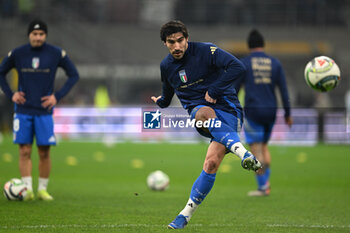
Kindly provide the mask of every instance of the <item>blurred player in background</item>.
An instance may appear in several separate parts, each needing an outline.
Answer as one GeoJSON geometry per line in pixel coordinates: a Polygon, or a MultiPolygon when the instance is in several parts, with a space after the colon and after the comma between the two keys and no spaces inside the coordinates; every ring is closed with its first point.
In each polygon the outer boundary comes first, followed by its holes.
{"type": "Polygon", "coordinates": [[[245,104],[244,108],[245,116],[245,122],[244,127],[246,140],[249,145],[252,152],[262,164],[262,168],[257,172],[256,177],[258,185],[258,189],[248,193],[249,196],[265,196],[270,194],[270,170],[271,156],[268,148],[268,144],[275,121],[277,108],[277,101],[275,91],[275,86],[279,87],[285,112],[285,122],[290,128],[293,122],[290,113],[290,105],[285,75],[282,66],[278,60],[268,55],[264,51],[264,39],[258,30],[252,30],[249,35],[248,40],[248,46],[250,50],[250,54],[241,60],[246,67],[247,71],[244,77],[236,88],[237,91],[243,83],[245,90],[245,104]]]}
{"type": "Polygon", "coordinates": [[[151,96],[152,99],[159,107],[164,108],[170,105],[172,98],[175,93],[192,118],[197,121],[204,122],[211,119],[216,124],[211,124],[206,128],[197,128],[198,132],[203,135],[212,139],[207,152],[203,167],[203,170],[193,185],[190,197],[185,207],[168,227],[174,229],[183,228],[189,221],[192,215],[198,206],[204,199],[210,191],[214,183],[217,171],[226,153],[231,152],[237,155],[241,160],[241,164],[243,168],[256,171],[261,167],[260,162],[241,144],[238,133],[242,123],[242,110],[232,83],[245,73],[245,67],[237,58],[214,45],[210,43],[188,42],[188,32],[186,27],[182,22],[174,20],[167,23],[162,26],[160,32],[161,39],[168,49],[170,54],[162,61],[160,65],[162,85],[162,96],[157,97],[151,96]]]}
{"type": "Polygon", "coordinates": [[[50,151],[50,145],[56,145],[56,141],[54,133],[54,126],[52,114],[53,108],[61,98],[65,96],[79,79],[77,70],[72,62],[67,56],[65,51],[46,42],[48,31],[47,25],[42,20],[34,20],[29,24],[28,31],[29,43],[14,49],[3,60],[0,67],[0,84],[3,91],[15,104],[15,111],[13,123],[13,137],[14,143],[19,144],[19,168],[22,179],[27,186],[28,191],[25,200],[34,200],[34,195],[32,185],[32,164],[31,157],[33,138],[35,136],[38,149],[39,159],[39,172],[38,199],[45,200],[53,200],[53,198],[47,191],[47,187],[51,168],[50,151]],[[66,72],[68,79],[60,90],[53,94],[56,71],[58,67],[62,67],[66,72]],[[13,93],[6,80],[6,75],[13,67],[17,70],[19,79],[18,84],[18,90],[13,93]]]}

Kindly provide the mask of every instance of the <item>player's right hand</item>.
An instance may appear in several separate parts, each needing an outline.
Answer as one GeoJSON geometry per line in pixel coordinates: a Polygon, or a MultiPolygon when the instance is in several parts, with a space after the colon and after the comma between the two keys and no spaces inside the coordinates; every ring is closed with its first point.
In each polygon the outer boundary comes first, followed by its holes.
{"type": "Polygon", "coordinates": [[[24,98],[25,94],[26,93],[19,91],[17,92],[15,92],[12,97],[12,101],[17,104],[24,104],[26,101],[25,96],[24,98]]]}
{"type": "Polygon", "coordinates": [[[156,104],[157,102],[161,97],[162,96],[154,97],[156,96],[152,96],[151,98],[156,104]]]}

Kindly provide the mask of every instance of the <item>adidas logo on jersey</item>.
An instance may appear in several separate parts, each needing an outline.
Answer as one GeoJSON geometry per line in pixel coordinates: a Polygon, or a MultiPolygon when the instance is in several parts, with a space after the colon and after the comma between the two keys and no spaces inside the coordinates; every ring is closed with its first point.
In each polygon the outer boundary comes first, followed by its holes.
{"type": "Polygon", "coordinates": [[[210,48],[212,55],[214,54],[217,48],[218,47],[211,46],[210,48]]]}

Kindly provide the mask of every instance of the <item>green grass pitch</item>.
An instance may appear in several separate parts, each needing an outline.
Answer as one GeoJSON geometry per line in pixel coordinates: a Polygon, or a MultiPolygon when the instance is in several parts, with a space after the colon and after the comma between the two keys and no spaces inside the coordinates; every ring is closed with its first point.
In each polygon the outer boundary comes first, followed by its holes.
{"type": "MultiPolygon", "coordinates": [[[[187,200],[193,183],[201,171],[207,147],[207,144],[116,144],[110,147],[100,143],[84,143],[62,142],[57,146],[52,148],[52,172],[49,185],[49,190],[56,200],[52,202],[44,202],[36,200],[31,202],[23,202],[7,201],[2,195],[0,199],[0,232],[170,232],[166,227],[184,206],[187,200]],[[146,187],[146,177],[152,170],[161,169],[170,176],[170,188],[163,192],[153,192],[146,187]]],[[[218,173],[214,187],[183,232],[350,232],[350,146],[318,145],[313,147],[299,147],[271,146],[272,158],[271,195],[267,197],[253,198],[246,195],[248,191],[256,188],[253,173],[240,168],[240,163],[232,154],[226,156],[218,173]]],[[[4,142],[0,145],[0,181],[1,185],[11,178],[19,177],[18,165],[18,148],[6,137],[4,142]]],[[[36,147],[32,147],[34,192],[37,186],[37,157],[36,147]]]]}

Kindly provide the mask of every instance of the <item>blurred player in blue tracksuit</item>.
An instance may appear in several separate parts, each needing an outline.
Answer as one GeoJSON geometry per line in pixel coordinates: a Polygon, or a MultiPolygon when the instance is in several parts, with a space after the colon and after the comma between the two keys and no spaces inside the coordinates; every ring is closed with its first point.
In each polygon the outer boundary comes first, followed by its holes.
{"type": "Polygon", "coordinates": [[[54,126],[52,114],[54,106],[66,95],[78,80],[79,76],[77,70],[65,51],[46,42],[48,31],[47,25],[42,20],[34,20],[29,24],[28,31],[29,43],[14,49],[4,58],[0,66],[0,86],[9,99],[15,103],[15,111],[13,123],[13,139],[14,143],[19,144],[19,168],[23,181],[27,187],[27,193],[24,200],[33,200],[34,196],[32,185],[32,167],[31,156],[33,139],[35,134],[39,157],[39,172],[38,199],[43,200],[53,200],[52,196],[47,192],[47,187],[51,168],[50,151],[50,146],[56,144],[56,139],[54,133],[54,126]],[[59,66],[64,69],[68,78],[63,87],[58,91],[54,93],[54,84],[56,72],[59,66]],[[18,73],[18,88],[14,93],[10,88],[6,80],[6,75],[14,67],[18,73]]]}
{"type": "Polygon", "coordinates": [[[293,122],[290,112],[290,105],[285,75],[282,66],[278,60],[268,55],[264,51],[264,39],[260,32],[256,30],[252,30],[248,37],[248,46],[250,50],[250,54],[241,60],[247,69],[247,71],[244,77],[235,88],[239,90],[240,86],[244,84],[245,92],[245,104],[244,109],[245,117],[244,132],[245,130],[246,141],[249,145],[252,152],[262,164],[262,168],[257,172],[256,177],[258,185],[258,189],[248,193],[249,196],[266,196],[270,194],[270,168],[271,156],[268,148],[268,144],[275,121],[277,108],[277,101],[275,93],[276,85],[280,91],[285,112],[285,122],[290,128],[293,122]]]}
{"type": "Polygon", "coordinates": [[[255,171],[262,167],[260,162],[241,144],[238,133],[242,123],[242,109],[238,100],[234,87],[235,81],[239,80],[241,76],[245,74],[245,67],[237,58],[214,45],[210,43],[188,42],[188,32],[186,27],[182,22],[174,20],[163,25],[160,31],[161,38],[170,53],[163,60],[160,65],[162,85],[162,95],[157,97],[151,96],[152,100],[162,108],[168,107],[171,102],[173,95],[176,94],[184,108],[188,111],[192,119],[201,122],[211,120],[215,122],[206,128],[197,128],[198,132],[203,135],[212,139],[208,149],[201,174],[194,183],[192,189],[189,199],[185,207],[168,227],[174,229],[183,228],[187,224],[197,207],[204,199],[211,189],[214,183],[217,171],[226,153],[231,152],[238,156],[241,160],[241,164],[243,168],[255,171]]]}

